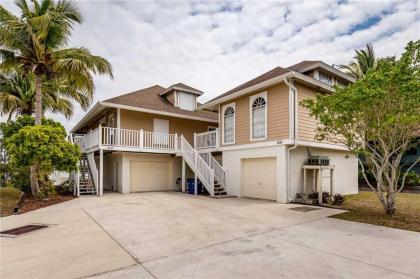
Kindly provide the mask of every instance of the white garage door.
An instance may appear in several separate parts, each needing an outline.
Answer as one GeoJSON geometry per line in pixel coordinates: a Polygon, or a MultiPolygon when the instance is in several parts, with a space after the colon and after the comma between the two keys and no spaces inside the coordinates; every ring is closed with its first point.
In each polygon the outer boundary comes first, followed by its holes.
{"type": "Polygon", "coordinates": [[[276,158],[275,157],[271,158],[264,158],[242,159],[242,196],[256,198],[272,200],[276,200],[276,158]]]}
{"type": "Polygon", "coordinates": [[[162,161],[132,161],[130,164],[130,192],[149,191],[153,191],[170,190],[170,162],[162,161]]]}

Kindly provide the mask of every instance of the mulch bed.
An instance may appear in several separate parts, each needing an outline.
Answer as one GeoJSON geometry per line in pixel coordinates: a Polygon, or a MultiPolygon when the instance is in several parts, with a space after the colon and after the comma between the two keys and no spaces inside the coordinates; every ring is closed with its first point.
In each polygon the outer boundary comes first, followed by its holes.
{"type": "Polygon", "coordinates": [[[54,196],[50,196],[47,200],[44,200],[36,199],[31,196],[27,196],[24,201],[23,206],[20,208],[19,213],[24,213],[42,208],[56,204],[71,200],[76,198],[75,196],[67,195],[52,195],[54,196]]]}
{"type": "MultiPolygon", "coordinates": [[[[29,195],[26,195],[23,204],[19,210],[17,214],[21,214],[49,206],[60,203],[68,201],[76,198],[75,196],[67,195],[54,195],[45,200],[36,199],[29,195]]],[[[16,213],[13,212],[13,208],[1,208],[1,217],[16,214],[16,213]]]]}

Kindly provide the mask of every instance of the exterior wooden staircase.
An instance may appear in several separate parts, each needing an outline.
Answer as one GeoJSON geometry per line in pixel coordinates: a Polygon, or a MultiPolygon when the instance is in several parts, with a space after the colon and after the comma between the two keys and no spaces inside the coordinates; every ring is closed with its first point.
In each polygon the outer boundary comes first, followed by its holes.
{"type": "Polygon", "coordinates": [[[197,177],[210,195],[210,196],[215,197],[222,197],[228,195],[225,189],[226,183],[226,172],[214,158],[210,153],[201,154],[189,144],[187,140],[181,135],[180,140],[180,154],[191,169],[197,176],[197,177]]]}
{"type": "Polygon", "coordinates": [[[87,154],[83,153],[81,157],[79,164],[79,181],[78,179],[79,194],[92,194],[96,195],[96,189],[95,184],[89,162],[87,154]]]}

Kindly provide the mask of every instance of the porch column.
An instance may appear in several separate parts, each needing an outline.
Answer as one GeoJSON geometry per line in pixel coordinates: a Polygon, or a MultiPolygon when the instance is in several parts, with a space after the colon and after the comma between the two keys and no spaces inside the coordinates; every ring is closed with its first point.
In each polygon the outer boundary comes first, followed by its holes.
{"type": "Polygon", "coordinates": [[[120,123],[121,124],[120,109],[121,108],[117,108],[117,128],[120,129],[121,128],[120,125],[121,127],[120,123]]]}
{"type": "Polygon", "coordinates": [[[98,193],[101,197],[103,194],[103,149],[100,149],[99,151],[100,155],[99,166],[99,193],[98,193]]]}
{"type": "Polygon", "coordinates": [[[181,179],[182,187],[182,192],[185,192],[185,174],[186,170],[185,161],[183,157],[182,159],[182,175],[181,179]]]}

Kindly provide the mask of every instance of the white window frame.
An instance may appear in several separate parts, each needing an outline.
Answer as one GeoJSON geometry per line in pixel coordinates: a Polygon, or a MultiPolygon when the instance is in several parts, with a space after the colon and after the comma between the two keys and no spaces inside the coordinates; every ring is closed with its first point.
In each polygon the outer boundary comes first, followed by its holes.
{"type": "Polygon", "coordinates": [[[189,111],[195,111],[197,108],[197,96],[194,94],[189,92],[183,91],[176,91],[175,96],[175,106],[181,109],[189,111]],[[192,110],[186,109],[181,107],[180,100],[181,98],[177,95],[180,94],[186,94],[191,95],[194,99],[194,108],[192,110]]]}
{"type": "Polygon", "coordinates": [[[250,137],[250,141],[259,141],[266,140],[268,135],[268,121],[267,117],[268,113],[268,104],[267,91],[266,91],[250,96],[249,101],[249,127],[250,137]],[[252,106],[254,101],[260,97],[264,98],[265,102],[265,137],[259,138],[253,138],[253,113],[252,106]]]}
{"type": "Polygon", "coordinates": [[[235,144],[236,134],[236,116],[237,112],[236,109],[235,102],[234,102],[222,106],[221,114],[222,128],[221,130],[222,142],[223,145],[235,144]],[[228,107],[232,107],[234,111],[233,124],[233,141],[231,142],[225,142],[224,132],[225,122],[225,116],[224,118],[225,111],[228,107]]]}

